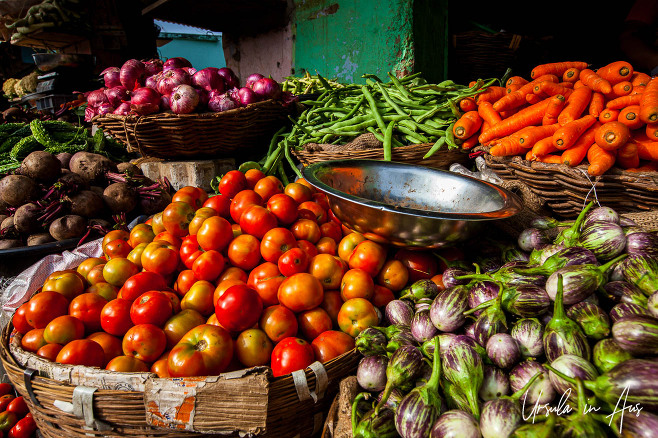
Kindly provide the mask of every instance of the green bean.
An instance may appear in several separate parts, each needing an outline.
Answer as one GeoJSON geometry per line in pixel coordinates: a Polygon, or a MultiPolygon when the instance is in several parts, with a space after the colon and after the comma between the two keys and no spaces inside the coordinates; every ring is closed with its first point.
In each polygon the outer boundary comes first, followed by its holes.
{"type": "Polygon", "coordinates": [[[382,95],[382,96],[390,106],[392,108],[399,114],[402,115],[407,115],[407,113],[400,108],[394,101],[393,102],[385,89],[382,85],[378,83],[377,85],[382,95]]]}
{"type": "Polygon", "coordinates": [[[278,170],[279,176],[283,185],[285,186],[289,184],[289,181],[286,174],[285,173],[282,160],[281,162],[280,160],[278,163],[278,170]]]}
{"type": "Polygon", "coordinates": [[[318,79],[326,90],[328,91],[332,91],[334,89],[328,82],[325,78],[324,78],[318,73],[317,75],[318,79]]]}
{"type": "Polygon", "coordinates": [[[367,130],[367,131],[372,133],[375,137],[378,140],[382,142],[383,142],[384,139],[379,132],[372,127],[368,127],[367,130]]]}
{"type": "Polygon", "coordinates": [[[446,143],[446,138],[444,137],[440,137],[434,144],[430,149],[423,157],[423,159],[427,159],[440,149],[441,146],[446,143]]]}
{"type": "Polygon", "coordinates": [[[378,126],[383,133],[386,129],[386,125],[381,117],[374,99],[372,95],[368,89],[364,86],[362,86],[363,92],[370,106],[378,126]]]}
{"type": "Polygon", "coordinates": [[[455,122],[453,122],[446,130],[445,140],[448,146],[448,149],[455,149],[460,147],[456,144],[453,130],[455,122]]]}
{"type": "Polygon", "coordinates": [[[403,133],[408,137],[412,138],[414,141],[414,143],[428,143],[430,142],[428,138],[398,123],[397,130],[403,133]]]}
{"type": "Polygon", "coordinates": [[[299,178],[303,177],[301,173],[294,162],[290,154],[290,149],[286,144],[286,147],[284,147],[284,155],[290,165],[295,173],[299,178]]]}
{"type": "Polygon", "coordinates": [[[363,74],[361,78],[372,79],[378,83],[383,83],[383,81],[377,76],[373,74],[363,74]]]}
{"type": "Polygon", "coordinates": [[[360,135],[363,132],[359,131],[335,131],[327,129],[322,129],[318,131],[315,131],[319,134],[324,135],[328,134],[340,136],[349,136],[351,137],[360,135]]]}
{"type": "Polygon", "coordinates": [[[285,131],[286,127],[285,126],[281,128],[274,134],[274,135],[270,143],[267,153],[268,157],[275,148],[276,141],[281,134],[285,131]]]}
{"type": "Polygon", "coordinates": [[[399,79],[400,84],[401,83],[405,83],[409,82],[414,79],[420,76],[421,74],[421,72],[417,72],[412,74],[411,74],[399,79]]]}
{"type": "Polygon", "coordinates": [[[395,75],[392,75],[389,71],[388,75],[391,80],[397,89],[404,95],[408,98],[411,98],[410,93],[398,79],[395,75]]]}
{"type": "Polygon", "coordinates": [[[365,100],[365,96],[361,96],[353,108],[342,118],[337,121],[337,122],[341,122],[348,119],[354,115],[359,109],[362,105],[365,100]]]}
{"type": "Polygon", "coordinates": [[[385,131],[384,136],[383,145],[384,161],[391,161],[391,149],[393,130],[394,126],[396,122],[394,121],[390,121],[385,131]]]}

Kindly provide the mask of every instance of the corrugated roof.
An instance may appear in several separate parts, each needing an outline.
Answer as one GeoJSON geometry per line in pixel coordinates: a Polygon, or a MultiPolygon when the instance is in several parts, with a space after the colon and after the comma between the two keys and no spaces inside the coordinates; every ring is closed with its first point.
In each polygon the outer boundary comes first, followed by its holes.
{"type": "Polygon", "coordinates": [[[220,32],[216,32],[206,29],[201,28],[179,23],[163,20],[155,19],[153,23],[160,27],[162,33],[186,34],[193,35],[209,35],[220,36],[223,34],[220,32]]]}

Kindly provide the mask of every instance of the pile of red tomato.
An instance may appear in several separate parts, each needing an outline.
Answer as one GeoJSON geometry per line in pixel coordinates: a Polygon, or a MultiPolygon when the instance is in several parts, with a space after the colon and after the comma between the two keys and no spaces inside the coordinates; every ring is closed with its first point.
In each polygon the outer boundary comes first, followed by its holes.
{"type": "Polygon", "coordinates": [[[13,386],[8,383],[0,383],[0,438],[31,438],[36,436],[37,426],[22,396],[16,397],[13,386]]]}
{"type": "Polygon", "coordinates": [[[177,191],[166,209],[129,231],[113,230],[102,238],[103,256],[85,260],[75,269],[52,273],[33,297],[18,308],[13,317],[14,329],[22,334],[22,348],[58,363],[103,367],[109,370],[129,372],[151,371],[162,377],[211,375],[252,366],[270,366],[274,376],[284,375],[317,361],[325,362],[354,348],[354,338],[366,327],[381,324],[381,310],[407,283],[437,275],[438,260],[429,253],[388,248],[344,227],[330,210],[326,195],[315,191],[303,178],[284,186],[277,178],[254,169],[244,172],[230,171],[221,178],[218,195],[210,196],[200,188],[184,187],[177,191]]]}

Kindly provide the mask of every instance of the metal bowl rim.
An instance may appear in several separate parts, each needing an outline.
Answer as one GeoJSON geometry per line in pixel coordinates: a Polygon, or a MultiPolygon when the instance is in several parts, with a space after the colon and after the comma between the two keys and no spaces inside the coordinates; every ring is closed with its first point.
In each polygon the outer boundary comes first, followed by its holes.
{"type": "Polygon", "coordinates": [[[429,210],[423,210],[405,207],[397,207],[393,208],[388,204],[348,194],[333,188],[319,180],[315,175],[318,169],[335,166],[356,167],[365,163],[390,165],[400,167],[418,167],[413,164],[397,162],[384,162],[380,160],[358,159],[349,160],[342,159],[338,160],[329,160],[313,163],[302,168],[302,174],[304,179],[316,188],[338,198],[366,207],[404,215],[437,219],[452,220],[486,221],[503,219],[511,217],[520,212],[523,207],[519,197],[510,191],[497,185],[462,174],[434,168],[424,167],[423,171],[448,174],[459,179],[467,179],[477,184],[489,187],[499,193],[503,200],[503,208],[494,211],[482,213],[468,213],[464,212],[456,213],[445,212],[441,213],[429,210]],[[499,215],[504,211],[506,215],[499,215]]]}

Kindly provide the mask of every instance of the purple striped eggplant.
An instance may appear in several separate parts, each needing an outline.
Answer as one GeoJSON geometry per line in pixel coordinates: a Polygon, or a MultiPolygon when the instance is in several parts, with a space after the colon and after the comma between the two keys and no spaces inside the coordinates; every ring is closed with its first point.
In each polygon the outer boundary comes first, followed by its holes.
{"type": "Polygon", "coordinates": [[[528,389],[522,399],[524,406],[534,405],[536,403],[543,404],[552,402],[555,398],[557,394],[550,381],[548,371],[538,362],[534,360],[527,360],[520,363],[511,370],[509,374],[509,381],[511,390],[515,392],[524,387],[530,379],[538,373],[542,373],[528,389]]]}
{"type": "MultiPolygon", "coordinates": [[[[495,334],[507,331],[507,319],[505,313],[502,309],[502,294],[500,294],[477,318],[474,325],[474,331],[475,339],[481,346],[485,347],[490,337],[495,334]]],[[[467,313],[472,312],[476,309],[465,312],[467,313]]]]}
{"type": "Polygon", "coordinates": [[[636,356],[648,355],[653,356],[658,355],[658,319],[648,316],[633,315],[624,317],[615,322],[612,327],[612,336],[621,348],[636,356]]]}
{"type": "Polygon", "coordinates": [[[468,302],[469,286],[462,285],[446,289],[438,294],[431,305],[429,315],[434,326],[439,330],[445,332],[453,332],[459,329],[466,322],[466,315],[463,314],[468,308],[468,302]]]}
{"type": "Polygon", "coordinates": [[[425,298],[423,298],[418,300],[415,304],[414,308],[416,313],[420,311],[429,311],[430,308],[433,301],[433,299],[425,298]]]}
{"type": "Polygon", "coordinates": [[[632,355],[628,352],[620,347],[618,343],[612,338],[607,338],[601,340],[594,345],[592,352],[592,362],[600,373],[606,373],[617,365],[632,358],[632,355]]]}
{"type": "Polygon", "coordinates": [[[561,230],[555,238],[554,240],[554,244],[561,244],[565,247],[577,246],[584,221],[595,203],[589,202],[579,214],[575,220],[567,227],[561,230]]]}
{"type": "Polygon", "coordinates": [[[368,327],[359,333],[355,339],[355,345],[357,349],[362,355],[367,356],[386,354],[386,345],[388,341],[383,332],[372,327],[368,327]]]}
{"type": "Polygon", "coordinates": [[[479,274],[477,273],[455,277],[459,280],[484,281],[491,281],[504,284],[509,287],[517,286],[532,285],[543,286],[546,280],[546,277],[542,275],[524,274],[518,274],[515,270],[528,267],[527,262],[519,261],[515,262],[507,263],[496,271],[484,274],[479,274]]]}
{"type": "Polygon", "coordinates": [[[480,438],[481,435],[478,423],[473,416],[466,412],[461,410],[454,409],[445,412],[441,414],[433,426],[429,436],[431,438],[480,438]]]}
{"type": "MultiPolygon", "coordinates": [[[[490,281],[478,281],[473,284],[469,290],[468,303],[469,308],[473,309],[484,303],[494,299],[498,296],[501,288],[500,284],[490,281]]],[[[475,317],[480,314],[481,310],[474,312],[475,317]]]]}
{"type": "Polygon", "coordinates": [[[394,332],[390,338],[386,346],[387,352],[392,353],[399,349],[402,346],[408,345],[412,346],[416,346],[417,344],[416,340],[412,334],[410,327],[406,326],[397,326],[401,329],[394,332]]]}
{"type": "Polygon", "coordinates": [[[576,379],[576,396],[575,411],[567,417],[563,417],[559,419],[560,437],[569,438],[596,438],[608,436],[604,428],[603,424],[596,419],[596,415],[587,411],[588,407],[583,383],[581,379],[576,379]]]}
{"type": "MultiPolygon", "coordinates": [[[[549,374],[549,378],[551,383],[555,390],[558,397],[574,395],[576,388],[572,380],[568,380],[561,377],[555,370],[573,379],[577,378],[581,380],[591,380],[595,379],[600,375],[593,364],[580,356],[570,355],[564,355],[550,363],[549,374]]],[[[570,406],[574,406],[576,401],[574,397],[570,397],[567,401],[570,406]]]]}
{"type": "Polygon", "coordinates": [[[483,372],[483,381],[478,394],[482,400],[486,401],[502,397],[509,394],[510,388],[510,384],[508,376],[498,367],[485,364],[483,372]]]}
{"type": "Polygon", "coordinates": [[[647,309],[649,314],[655,318],[658,318],[658,291],[652,294],[648,299],[647,304],[647,309]]]}
{"type": "Polygon", "coordinates": [[[377,414],[380,408],[384,405],[389,396],[392,389],[401,387],[409,384],[413,384],[422,370],[424,361],[423,356],[419,348],[411,345],[403,345],[390,356],[386,371],[387,383],[382,397],[375,408],[377,414]]]}
{"type": "Polygon", "coordinates": [[[388,363],[388,357],[384,355],[375,355],[373,356],[368,356],[361,359],[357,367],[356,376],[359,386],[365,390],[371,392],[378,392],[383,390],[386,385],[386,370],[388,363]]]}
{"type": "Polygon", "coordinates": [[[542,373],[536,373],[523,388],[511,395],[488,401],[483,405],[480,420],[480,429],[484,438],[494,438],[509,437],[523,420],[521,408],[519,400],[528,389],[542,373]]]}
{"type": "MultiPolygon", "coordinates": [[[[586,389],[592,391],[597,398],[606,402],[612,410],[621,398],[628,406],[637,404],[645,410],[654,412],[658,410],[658,373],[658,361],[643,359],[631,359],[618,365],[606,373],[592,380],[584,380],[583,383],[586,389]]],[[[559,371],[553,370],[551,365],[544,365],[551,371],[570,383],[575,385],[575,379],[559,371]]]]}
{"type": "Polygon", "coordinates": [[[442,384],[443,394],[446,400],[446,404],[449,409],[456,409],[461,410],[465,412],[470,412],[470,408],[469,401],[459,386],[453,384],[444,378],[442,380],[442,384]]]}
{"type": "Polygon", "coordinates": [[[639,226],[640,225],[636,225],[634,226],[630,226],[626,227],[622,226],[624,230],[625,236],[629,236],[636,233],[644,233],[648,231],[644,228],[639,226]]]}
{"type": "Polygon", "coordinates": [[[529,253],[513,245],[511,245],[506,248],[504,248],[501,254],[501,260],[503,263],[516,262],[529,262],[529,253]]]}
{"type": "Polygon", "coordinates": [[[658,438],[658,415],[653,413],[643,410],[639,412],[625,412],[626,415],[619,413],[613,417],[611,426],[616,436],[639,438],[658,438]]]}
{"type": "MultiPolygon", "coordinates": [[[[397,388],[393,388],[385,401],[383,405],[395,411],[399,405],[400,402],[406,393],[406,392],[401,390],[397,388]]],[[[376,403],[379,403],[381,401],[384,394],[384,390],[378,393],[378,394],[375,400],[376,403]]]]}
{"type": "Polygon", "coordinates": [[[609,207],[601,206],[592,209],[589,211],[582,225],[583,229],[592,223],[601,221],[610,222],[617,224],[620,222],[620,217],[618,213],[613,209],[609,207]]]}
{"type": "Polygon", "coordinates": [[[580,238],[579,244],[585,248],[591,250],[599,260],[607,261],[613,259],[624,251],[626,247],[626,236],[621,226],[616,223],[604,221],[596,221],[583,228],[580,238]]]}
{"type": "Polygon", "coordinates": [[[429,279],[421,279],[416,281],[406,288],[401,291],[400,300],[408,300],[417,303],[421,299],[425,298],[434,299],[438,293],[439,289],[436,283],[429,279]]]}
{"type": "Polygon", "coordinates": [[[558,417],[554,414],[550,414],[546,420],[546,421],[539,423],[530,423],[524,424],[515,429],[510,438],[551,438],[555,436],[555,426],[556,426],[558,417]]]}
{"type": "Polygon", "coordinates": [[[471,347],[465,344],[453,342],[443,358],[443,371],[445,378],[460,389],[468,401],[468,410],[476,419],[479,418],[480,411],[478,403],[478,393],[482,384],[483,376],[483,363],[480,355],[471,347]]]}
{"type": "Polygon", "coordinates": [[[625,280],[621,269],[621,265],[619,261],[611,267],[608,273],[608,280],[609,282],[618,281],[623,281],[625,280]]]}
{"type": "Polygon", "coordinates": [[[541,266],[536,267],[522,268],[517,269],[516,272],[523,274],[531,274],[549,276],[557,270],[566,266],[577,265],[598,265],[599,263],[593,252],[583,247],[575,246],[561,249],[546,259],[541,266]]]}
{"type": "Polygon", "coordinates": [[[543,337],[544,325],[541,324],[537,318],[522,318],[515,322],[510,331],[510,335],[517,341],[522,358],[536,358],[544,354],[543,345],[543,337]]]}
{"type": "Polygon", "coordinates": [[[620,218],[619,222],[622,227],[631,227],[638,226],[638,224],[633,220],[629,218],[622,216],[620,216],[620,218]]]}
{"type": "Polygon", "coordinates": [[[648,296],[658,290],[658,257],[634,254],[629,256],[621,262],[621,269],[625,280],[640,289],[644,294],[648,296]]]}
{"type": "Polygon", "coordinates": [[[571,225],[559,221],[556,219],[549,216],[537,216],[530,221],[529,227],[536,228],[542,230],[548,230],[563,226],[571,225]]]}
{"type": "Polygon", "coordinates": [[[654,233],[644,231],[630,234],[626,236],[626,245],[625,250],[628,255],[649,255],[654,257],[658,256],[658,236],[654,233]]]}
{"type": "Polygon", "coordinates": [[[412,336],[418,343],[422,343],[431,339],[439,333],[438,329],[434,325],[431,319],[429,310],[423,310],[421,311],[417,311],[412,320],[410,328],[412,336]]]}
{"type": "Polygon", "coordinates": [[[502,296],[502,305],[505,310],[517,316],[524,317],[535,317],[546,313],[551,308],[551,300],[544,288],[536,285],[525,285],[527,286],[507,287],[503,287],[501,292],[502,296]]]}
{"type": "MultiPolygon", "coordinates": [[[[406,395],[402,399],[396,411],[395,422],[396,429],[402,438],[423,438],[429,435],[429,433],[439,415],[445,410],[444,401],[441,396],[439,390],[441,378],[441,364],[440,355],[434,355],[431,374],[430,378],[424,384],[413,389],[406,395]]],[[[439,348],[439,342],[438,338],[434,338],[435,350],[439,348]]]]}
{"type": "Polygon", "coordinates": [[[603,291],[605,292],[605,296],[610,306],[623,302],[633,303],[643,307],[647,307],[647,297],[643,292],[633,285],[623,280],[619,281],[610,281],[603,286],[603,291]]]}
{"type": "Polygon", "coordinates": [[[458,279],[463,276],[473,274],[473,272],[469,270],[457,267],[447,267],[442,274],[442,280],[446,288],[452,288],[457,286],[469,284],[470,280],[468,279],[458,279]]]}
{"type": "Polygon", "coordinates": [[[567,312],[567,316],[578,324],[586,336],[595,340],[600,340],[610,335],[610,319],[604,310],[599,306],[586,301],[582,301],[571,306],[567,312]]]}
{"type": "Polygon", "coordinates": [[[646,307],[641,306],[637,304],[631,303],[622,302],[612,307],[609,312],[610,319],[613,324],[619,320],[625,317],[634,316],[650,316],[649,312],[646,307]]]}
{"type": "Polygon", "coordinates": [[[351,418],[352,428],[352,436],[355,438],[397,438],[399,436],[395,428],[395,413],[391,408],[384,406],[378,412],[373,408],[360,417],[356,408],[359,401],[368,393],[359,393],[356,397],[352,405],[352,414],[351,418]]]}
{"type": "Polygon", "coordinates": [[[500,258],[496,257],[487,257],[485,258],[476,258],[476,263],[480,268],[481,272],[486,273],[495,271],[499,269],[502,265],[500,258]]]}
{"type": "Polygon", "coordinates": [[[550,257],[559,251],[566,247],[562,244],[550,244],[540,250],[534,250],[530,253],[528,262],[528,266],[536,267],[540,266],[550,257]]]}
{"type": "Polygon", "coordinates": [[[465,335],[470,338],[477,341],[475,333],[475,322],[473,322],[464,325],[463,330],[464,335],[465,335]]]}
{"type": "Polygon", "coordinates": [[[520,249],[527,252],[533,251],[534,249],[540,250],[552,242],[544,230],[541,230],[537,228],[530,227],[521,231],[517,239],[517,244],[520,249]]]}
{"type": "Polygon", "coordinates": [[[385,318],[388,323],[392,325],[396,325],[400,324],[405,325],[410,325],[412,319],[415,313],[414,307],[408,301],[398,300],[392,300],[385,306],[385,318]]]}
{"type": "MultiPolygon", "coordinates": [[[[486,352],[485,348],[481,346],[472,338],[466,335],[456,335],[449,333],[443,333],[438,335],[440,346],[440,353],[443,357],[448,350],[452,347],[453,343],[456,345],[465,345],[472,348],[484,359],[486,356],[486,352]]],[[[422,344],[421,349],[426,356],[431,359],[433,358],[434,348],[431,340],[422,344]]]]}
{"type": "Polygon", "coordinates": [[[550,298],[554,300],[557,292],[557,278],[559,274],[563,277],[564,297],[564,305],[571,305],[581,301],[588,297],[607,282],[607,271],[613,264],[628,256],[622,255],[601,266],[588,264],[582,265],[571,265],[560,268],[548,277],[545,284],[545,288],[550,298]]]}
{"type": "Polygon", "coordinates": [[[486,351],[487,355],[496,366],[502,369],[509,369],[519,362],[521,358],[520,350],[517,341],[510,335],[506,333],[496,333],[489,338],[486,344],[486,351]]]}
{"type": "Polygon", "coordinates": [[[552,318],[545,327],[543,337],[544,352],[550,363],[560,356],[566,354],[574,354],[585,358],[589,360],[591,353],[588,341],[585,335],[578,324],[567,316],[563,304],[563,295],[564,293],[562,276],[558,269],[557,274],[557,294],[555,298],[555,304],[552,318]]]}

